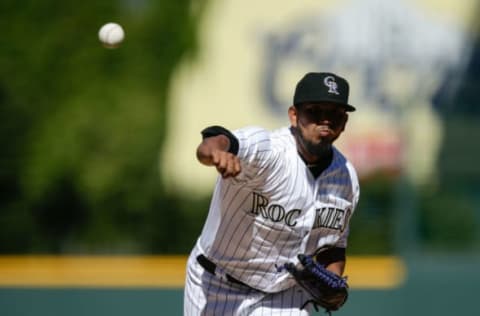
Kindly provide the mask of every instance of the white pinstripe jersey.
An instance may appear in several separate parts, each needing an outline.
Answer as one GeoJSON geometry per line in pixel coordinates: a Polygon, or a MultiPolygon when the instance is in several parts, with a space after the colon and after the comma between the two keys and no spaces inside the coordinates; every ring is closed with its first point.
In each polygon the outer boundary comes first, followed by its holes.
{"type": "Polygon", "coordinates": [[[294,283],[286,271],[277,272],[276,266],[290,261],[298,262],[296,255],[300,253],[313,254],[317,249],[327,245],[346,247],[349,228],[349,221],[359,199],[359,186],[357,176],[353,167],[335,147],[332,163],[319,177],[314,177],[298,154],[294,138],[289,128],[285,127],[271,132],[257,127],[247,127],[233,132],[239,141],[239,150],[237,155],[241,161],[242,171],[237,177],[217,180],[206,222],[196,247],[227,273],[256,289],[268,292],[275,292],[291,287],[294,283]]]}

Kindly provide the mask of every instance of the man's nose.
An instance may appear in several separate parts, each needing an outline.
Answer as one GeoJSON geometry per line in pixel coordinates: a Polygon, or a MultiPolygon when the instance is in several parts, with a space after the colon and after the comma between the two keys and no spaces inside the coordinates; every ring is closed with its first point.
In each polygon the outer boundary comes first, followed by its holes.
{"type": "Polygon", "coordinates": [[[326,123],[331,121],[331,119],[329,113],[325,111],[319,111],[316,116],[315,119],[317,123],[326,123]]]}

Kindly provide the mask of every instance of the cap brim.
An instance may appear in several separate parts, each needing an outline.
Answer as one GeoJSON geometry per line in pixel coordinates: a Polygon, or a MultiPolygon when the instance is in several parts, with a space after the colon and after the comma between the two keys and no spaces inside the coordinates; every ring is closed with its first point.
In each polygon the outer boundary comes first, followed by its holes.
{"type": "Polygon", "coordinates": [[[351,112],[356,111],[356,108],[353,106],[349,104],[344,103],[333,100],[325,101],[328,102],[334,103],[340,106],[344,107],[347,112],[351,112]]]}
{"type": "Polygon", "coordinates": [[[337,100],[332,100],[324,99],[326,100],[316,101],[303,101],[297,102],[294,104],[295,106],[307,103],[314,103],[312,104],[319,103],[333,103],[338,105],[344,108],[347,112],[351,112],[356,111],[356,108],[353,106],[352,105],[336,101],[337,100]]]}

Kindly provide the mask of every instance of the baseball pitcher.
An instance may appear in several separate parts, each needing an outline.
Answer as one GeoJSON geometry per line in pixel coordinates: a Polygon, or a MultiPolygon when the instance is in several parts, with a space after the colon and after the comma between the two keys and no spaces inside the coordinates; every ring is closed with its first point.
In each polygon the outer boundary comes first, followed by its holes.
{"type": "Polygon", "coordinates": [[[233,131],[220,126],[211,126],[202,131],[203,139],[197,149],[197,158],[203,165],[215,167],[219,174],[214,190],[208,215],[200,236],[189,257],[184,296],[184,315],[309,315],[314,309],[323,308],[328,312],[338,310],[348,298],[348,283],[343,276],[350,219],[359,200],[359,185],[356,173],[352,165],[333,144],[345,129],[349,113],[356,109],[348,103],[349,85],[345,79],[332,73],[308,73],[297,83],[292,104],[288,110],[290,126],[271,131],[258,127],[247,127],[233,131]]]}

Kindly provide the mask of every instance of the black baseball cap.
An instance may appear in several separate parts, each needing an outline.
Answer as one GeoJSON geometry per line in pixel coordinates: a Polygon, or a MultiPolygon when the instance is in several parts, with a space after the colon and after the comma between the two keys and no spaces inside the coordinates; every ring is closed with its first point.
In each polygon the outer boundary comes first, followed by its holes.
{"type": "Polygon", "coordinates": [[[348,82],[343,78],[332,73],[326,72],[309,72],[298,82],[295,90],[293,104],[296,106],[305,103],[320,103],[327,102],[337,104],[344,107],[346,111],[350,111],[351,112],[357,110],[352,105],[348,104],[349,88],[348,82]]]}

